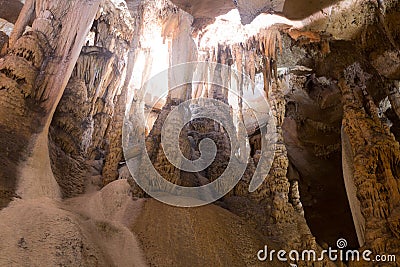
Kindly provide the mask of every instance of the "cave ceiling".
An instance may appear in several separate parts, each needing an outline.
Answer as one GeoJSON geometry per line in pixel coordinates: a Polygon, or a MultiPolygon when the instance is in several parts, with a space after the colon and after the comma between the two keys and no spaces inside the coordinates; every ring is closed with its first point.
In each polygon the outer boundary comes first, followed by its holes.
{"type": "Polygon", "coordinates": [[[217,1],[209,0],[172,0],[172,2],[184,10],[192,14],[195,19],[213,19],[218,16],[225,14],[236,7],[241,15],[243,24],[248,24],[258,15],[265,12],[281,14],[287,18],[297,20],[303,19],[320,11],[325,8],[340,2],[339,0],[271,0],[267,1],[257,0],[247,0],[249,1],[239,0],[232,1],[230,0],[217,1]]]}
{"type": "Polygon", "coordinates": [[[7,9],[1,8],[0,9],[0,18],[2,18],[14,24],[16,21],[21,10],[23,6],[23,5],[22,1],[18,0],[0,0],[0,7],[7,7],[7,9]]]}

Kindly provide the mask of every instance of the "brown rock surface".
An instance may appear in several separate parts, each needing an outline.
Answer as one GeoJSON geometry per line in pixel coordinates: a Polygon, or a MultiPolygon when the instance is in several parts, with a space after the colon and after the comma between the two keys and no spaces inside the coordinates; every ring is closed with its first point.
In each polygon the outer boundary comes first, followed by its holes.
{"type": "Polygon", "coordinates": [[[357,196],[360,202],[362,215],[365,220],[365,248],[369,248],[376,253],[389,253],[398,256],[400,244],[398,223],[400,219],[398,210],[400,201],[398,186],[399,177],[397,172],[399,161],[399,144],[391,133],[382,123],[378,116],[376,107],[371,97],[365,90],[365,82],[368,78],[368,74],[361,69],[359,63],[355,64],[346,69],[344,77],[340,82],[340,87],[343,93],[344,111],[343,127],[349,139],[353,153],[353,177],[357,192],[357,196]]]}
{"type": "MultiPolygon", "coordinates": [[[[194,266],[265,266],[257,260],[257,252],[266,245],[272,248],[277,247],[274,243],[265,239],[262,235],[240,218],[226,210],[214,205],[191,209],[171,207],[154,200],[149,200],[144,203],[142,214],[138,217],[133,229],[142,244],[147,261],[150,266],[185,266],[189,265],[194,266]]],[[[274,266],[286,266],[282,263],[273,262],[274,266]]]]}

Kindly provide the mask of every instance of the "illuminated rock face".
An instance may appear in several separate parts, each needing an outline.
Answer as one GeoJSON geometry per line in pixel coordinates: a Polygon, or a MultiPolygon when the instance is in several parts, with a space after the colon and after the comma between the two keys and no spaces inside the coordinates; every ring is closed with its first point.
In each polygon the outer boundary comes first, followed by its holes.
{"type": "MultiPolygon", "coordinates": [[[[249,224],[254,230],[245,229],[245,235],[258,236],[249,240],[252,253],[258,243],[275,243],[282,249],[316,249],[335,247],[337,238],[346,238],[351,248],[370,249],[376,253],[400,255],[399,141],[400,136],[399,43],[398,1],[312,1],[315,5],[301,6],[301,1],[203,1],[178,0],[166,1],[71,1],[60,3],[49,0],[27,0],[24,9],[18,1],[0,1],[22,15],[0,13],[0,108],[0,208],[5,207],[1,224],[11,231],[28,229],[16,225],[25,215],[15,211],[20,207],[47,224],[67,218],[68,223],[57,229],[63,252],[77,255],[83,265],[120,263],[116,251],[104,257],[107,246],[97,245],[107,242],[119,248],[116,239],[136,246],[132,233],[133,217],[141,215],[130,213],[134,199],[148,197],[132,178],[126,165],[122,148],[122,129],[124,117],[130,106],[139,109],[142,104],[148,104],[146,112],[152,116],[150,122],[137,121],[146,138],[147,152],[156,170],[167,180],[177,185],[190,187],[206,185],[216,180],[224,171],[235,147],[223,128],[211,120],[199,119],[188,124],[179,135],[179,145],[185,158],[198,159],[200,140],[211,138],[219,149],[214,162],[203,171],[195,173],[182,171],[169,162],[160,143],[163,124],[173,109],[185,100],[202,97],[221,101],[232,107],[230,121],[245,120],[252,153],[242,179],[229,193],[217,202],[228,216],[215,215],[222,209],[211,206],[202,209],[209,219],[218,221],[216,228],[211,224],[201,230],[203,235],[212,234],[222,240],[227,233],[218,229],[224,225],[249,224]],[[262,156],[260,128],[248,114],[245,103],[233,97],[223,87],[186,85],[177,90],[167,88],[180,77],[168,76],[166,98],[155,104],[160,88],[154,88],[142,98],[140,89],[151,76],[173,65],[194,61],[203,61],[224,64],[250,78],[234,77],[218,68],[211,69],[207,78],[227,87],[235,83],[240,97],[247,96],[258,104],[264,95],[270,105],[277,138],[272,167],[259,188],[250,194],[248,187],[262,156]],[[64,242],[80,243],[91,255],[69,250],[64,242]],[[86,202],[100,204],[89,211],[76,208],[86,202]],[[302,21],[293,21],[266,13],[277,12],[302,21]],[[248,81],[254,82],[262,92],[253,95],[248,81]],[[81,199],[75,197],[85,193],[94,193],[94,197],[81,199]],[[101,237],[97,239],[87,235],[99,229],[101,237]],[[105,236],[108,230],[119,232],[114,236],[105,236]],[[122,207],[127,209],[117,214],[111,211],[122,207]],[[9,218],[16,224],[10,227],[5,218],[9,218]],[[97,212],[107,214],[106,218],[99,218],[97,212]],[[85,224],[88,217],[96,226],[85,224]],[[115,215],[118,222],[106,221],[115,215]],[[41,197],[53,199],[37,203],[41,197]]],[[[162,239],[159,244],[179,244],[184,251],[187,242],[169,228],[170,239],[166,243],[161,232],[157,237],[144,221],[174,220],[172,213],[181,221],[194,218],[192,231],[201,216],[200,210],[157,212],[162,206],[149,201],[136,230],[145,248],[145,257],[151,265],[169,264],[153,257],[151,245],[162,239]]],[[[193,255],[181,257],[166,250],[174,260],[196,260],[201,266],[201,258],[193,255]]],[[[239,263],[256,265],[249,255],[238,253],[239,263]]],[[[128,264],[143,264],[142,258],[136,261],[123,249],[128,264]]],[[[30,248],[26,238],[18,241],[22,249],[30,248]]],[[[194,69],[186,69],[179,75],[192,76],[194,69]]],[[[20,251],[18,261],[29,255],[20,251]]],[[[202,239],[197,239],[195,245],[204,246],[202,239]]],[[[224,257],[223,264],[234,264],[224,257]]],[[[331,262],[322,262],[320,266],[330,266],[331,262]]],[[[9,232],[2,235],[13,240],[9,232]]],[[[142,173],[150,171],[143,166],[142,173]]],[[[167,228],[177,224],[166,223],[167,228]]],[[[311,264],[302,261],[299,266],[311,264]]],[[[179,262],[188,267],[189,262],[179,262]]]]}

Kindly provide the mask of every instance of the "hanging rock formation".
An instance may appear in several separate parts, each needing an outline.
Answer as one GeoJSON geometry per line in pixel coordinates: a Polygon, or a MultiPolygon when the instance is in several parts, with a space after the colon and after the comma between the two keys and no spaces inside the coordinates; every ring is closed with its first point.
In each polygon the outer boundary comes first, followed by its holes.
{"type": "MultiPolygon", "coordinates": [[[[299,266],[398,266],[400,258],[400,199],[399,166],[400,111],[399,0],[383,0],[214,1],[206,0],[101,0],[80,1],[28,0],[0,0],[0,236],[4,241],[0,248],[0,265],[163,266],[255,266],[295,264],[299,266]],[[153,166],[170,184],[159,191],[179,186],[198,187],[217,181],[231,160],[239,160],[248,149],[251,155],[242,162],[247,167],[237,186],[213,204],[193,209],[170,207],[151,199],[136,183],[127,165],[128,160],[147,153],[153,165],[141,164],[135,175],[145,176],[153,166]],[[346,249],[369,250],[376,254],[397,256],[397,261],[384,263],[313,261],[259,262],[256,253],[265,246],[277,250],[314,250],[318,253],[329,247],[335,249],[339,238],[347,239],[346,249]],[[216,157],[208,167],[198,172],[182,171],[168,160],[161,139],[176,140],[183,155],[191,161],[200,158],[200,141],[211,138],[217,147],[216,157]],[[222,64],[202,71],[204,82],[172,88],[184,77],[190,79],[200,71],[195,64],[178,72],[168,71],[165,80],[154,86],[145,82],[174,65],[197,61],[222,64]],[[187,100],[194,100],[194,104],[174,119],[171,126],[178,127],[185,118],[195,118],[184,126],[178,137],[174,131],[162,131],[168,116],[187,100]],[[131,131],[129,137],[145,140],[146,152],[134,147],[123,153],[122,127],[131,131]],[[211,119],[196,118],[205,111],[217,114],[215,105],[201,105],[205,99],[227,104],[230,110],[211,119]],[[267,152],[274,152],[271,169],[262,161],[263,141],[276,139],[267,152]],[[252,193],[248,189],[258,167],[265,171],[261,185],[252,193]],[[263,120],[257,121],[248,104],[249,100],[259,109],[263,120]],[[231,124],[234,129],[223,127],[217,122],[220,117],[231,124]],[[248,145],[237,142],[242,134],[249,137],[248,145]],[[148,121],[137,115],[142,110],[148,121]]],[[[226,185],[221,182],[218,189],[224,190],[226,185]]]]}
{"type": "Polygon", "coordinates": [[[126,74],[128,53],[133,35],[133,21],[126,6],[107,1],[102,4],[88,36],[87,45],[83,47],[80,56],[67,86],[66,92],[63,96],[53,119],[50,136],[55,141],[54,153],[59,156],[53,158],[53,167],[58,181],[62,186],[64,197],[83,193],[86,184],[94,183],[94,186],[101,186],[117,179],[118,175],[118,165],[123,160],[122,149],[122,123],[125,111],[127,92],[128,88],[124,86],[126,74]],[[96,164],[100,165],[96,172],[90,171],[96,164]],[[69,166],[70,173],[65,173],[65,166],[69,166]],[[77,103],[81,105],[80,109],[76,110],[77,103]]]}

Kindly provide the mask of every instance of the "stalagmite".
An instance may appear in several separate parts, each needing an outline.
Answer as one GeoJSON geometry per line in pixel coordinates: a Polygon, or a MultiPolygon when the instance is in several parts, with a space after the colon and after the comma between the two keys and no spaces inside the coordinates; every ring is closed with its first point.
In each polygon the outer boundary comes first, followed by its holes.
{"type": "Polygon", "coordinates": [[[353,153],[354,181],[357,191],[357,195],[361,205],[361,212],[365,219],[365,248],[371,249],[377,253],[388,253],[399,254],[398,230],[393,222],[399,220],[398,213],[400,198],[398,187],[397,166],[400,161],[399,144],[382,124],[380,120],[373,119],[377,109],[374,103],[368,100],[370,96],[364,91],[366,76],[358,63],[346,68],[345,77],[340,82],[340,89],[342,90],[345,113],[343,123],[344,130],[348,136],[353,153]],[[380,238],[385,235],[385,239],[380,238]]]}

